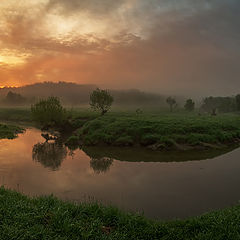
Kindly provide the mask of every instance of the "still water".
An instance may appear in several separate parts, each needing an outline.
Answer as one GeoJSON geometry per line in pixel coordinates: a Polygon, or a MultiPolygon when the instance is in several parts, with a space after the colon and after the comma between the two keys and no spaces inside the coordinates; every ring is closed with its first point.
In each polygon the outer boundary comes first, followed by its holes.
{"type": "Polygon", "coordinates": [[[201,214],[213,209],[218,209],[238,203],[240,199],[240,149],[231,149],[226,153],[219,151],[209,152],[205,151],[188,153],[158,153],[140,149],[110,148],[91,148],[72,151],[60,144],[50,143],[45,143],[40,131],[36,129],[29,129],[14,140],[0,140],[0,184],[32,196],[53,194],[61,199],[75,202],[88,201],[99,201],[104,204],[109,204],[122,208],[120,209],[143,212],[147,217],[165,219],[184,218],[201,214]]]}

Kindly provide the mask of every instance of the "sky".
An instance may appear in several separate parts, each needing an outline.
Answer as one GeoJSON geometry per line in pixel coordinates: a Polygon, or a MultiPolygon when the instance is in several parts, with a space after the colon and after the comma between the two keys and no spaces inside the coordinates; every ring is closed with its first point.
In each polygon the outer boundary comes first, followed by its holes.
{"type": "Polygon", "coordinates": [[[0,86],[19,86],[46,81],[59,81],[74,82],[82,84],[95,84],[103,88],[120,89],[132,88],[167,94],[212,95],[232,95],[240,92],[240,0],[234,0],[106,0],[0,0],[0,86]]]}

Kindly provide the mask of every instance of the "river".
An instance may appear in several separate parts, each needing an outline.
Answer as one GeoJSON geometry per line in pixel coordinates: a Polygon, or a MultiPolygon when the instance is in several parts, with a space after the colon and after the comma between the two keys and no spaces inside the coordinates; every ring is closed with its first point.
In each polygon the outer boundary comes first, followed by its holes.
{"type": "Polygon", "coordinates": [[[61,145],[49,144],[45,143],[39,130],[33,128],[27,130],[17,138],[13,140],[0,140],[0,184],[28,195],[35,196],[52,194],[62,199],[75,202],[88,201],[95,201],[116,206],[124,210],[143,213],[148,217],[159,219],[185,218],[198,215],[211,210],[215,210],[238,203],[240,196],[239,186],[240,180],[240,149],[231,149],[227,152],[217,151],[213,152],[167,153],[153,153],[148,150],[120,148],[89,148],[84,151],[79,149],[72,151],[61,145]]]}

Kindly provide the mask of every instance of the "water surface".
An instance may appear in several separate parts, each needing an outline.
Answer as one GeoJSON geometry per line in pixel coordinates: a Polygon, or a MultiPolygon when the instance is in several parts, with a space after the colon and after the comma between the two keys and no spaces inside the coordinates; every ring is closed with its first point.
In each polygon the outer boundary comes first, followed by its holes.
{"type": "Polygon", "coordinates": [[[213,209],[218,209],[238,203],[240,196],[239,186],[240,180],[240,149],[236,149],[226,153],[221,151],[182,153],[154,153],[150,151],[138,149],[134,150],[125,148],[87,148],[83,150],[70,151],[60,143],[53,143],[45,144],[40,131],[36,129],[28,129],[24,134],[20,134],[18,138],[13,140],[0,140],[0,184],[32,196],[40,195],[53,194],[62,199],[76,202],[87,201],[99,201],[105,204],[110,204],[128,210],[143,212],[148,217],[164,219],[181,218],[198,215],[213,209]]]}

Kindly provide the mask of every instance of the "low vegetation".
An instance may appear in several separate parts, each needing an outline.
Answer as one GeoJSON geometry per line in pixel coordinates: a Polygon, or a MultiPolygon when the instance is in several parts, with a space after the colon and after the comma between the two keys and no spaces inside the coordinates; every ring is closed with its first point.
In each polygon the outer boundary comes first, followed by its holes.
{"type": "MultiPolygon", "coordinates": [[[[99,113],[85,109],[73,109],[68,111],[70,129],[74,131],[68,142],[71,145],[99,146],[103,145],[118,146],[138,146],[150,148],[154,150],[173,149],[181,150],[201,148],[222,148],[226,145],[232,145],[238,142],[240,137],[240,117],[238,113],[219,114],[215,117],[208,114],[197,114],[193,112],[182,112],[168,113],[159,111],[154,113],[143,111],[139,114],[135,112],[127,112],[113,111],[100,117],[99,113]]],[[[32,124],[31,112],[30,109],[10,109],[0,109],[0,121],[23,122],[32,124]]]]}
{"type": "Polygon", "coordinates": [[[141,146],[150,148],[154,150],[171,149],[189,150],[194,148],[216,148],[231,144],[238,143],[240,138],[240,117],[236,114],[224,114],[213,117],[208,115],[202,116],[195,114],[177,113],[179,114],[144,114],[140,115],[134,114],[128,114],[112,113],[105,116],[99,117],[93,120],[88,121],[75,132],[75,141],[77,136],[81,144],[88,146],[102,145],[125,146],[141,146]]]}
{"type": "Polygon", "coordinates": [[[0,124],[0,139],[12,139],[18,136],[16,135],[25,131],[21,128],[16,126],[10,125],[0,124]]]}
{"type": "Polygon", "coordinates": [[[47,197],[30,198],[22,195],[14,191],[7,190],[2,187],[0,190],[0,212],[1,216],[0,227],[0,231],[1,239],[30,239],[34,240],[45,239],[72,239],[105,240],[109,239],[130,240],[151,240],[155,239],[162,240],[183,240],[187,239],[206,240],[221,240],[230,239],[234,240],[240,238],[240,229],[239,225],[240,217],[240,206],[237,206],[219,211],[209,213],[202,216],[185,220],[179,220],[167,222],[148,220],[143,216],[131,213],[125,213],[113,207],[107,207],[94,203],[83,203],[78,205],[61,201],[51,196],[47,197]]]}
{"type": "Polygon", "coordinates": [[[116,111],[115,109],[103,115],[86,109],[64,109],[57,98],[52,97],[48,99],[37,103],[32,108],[32,115],[30,109],[0,109],[0,120],[13,121],[25,121],[30,123],[34,120],[40,123],[41,127],[55,125],[69,136],[67,143],[68,147],[75,146],[132,146],[143,147],[155,150],[185,150],[215,148],[223,148],[228,145],[234,145],[239,143],[240,137],[240,117],[238,113],[216,114],[218,115],[213,117],[211,113],[197,113],[193,111],[194,103],[190,98],[188,102],[188,111],[181,111],[177,110],[173,113],[167,112],[148,112],[143,109],[137,111],[127,112],[116,111]],[[51,103],[47,108],[46,105],[50,100],[51,103]]]}

